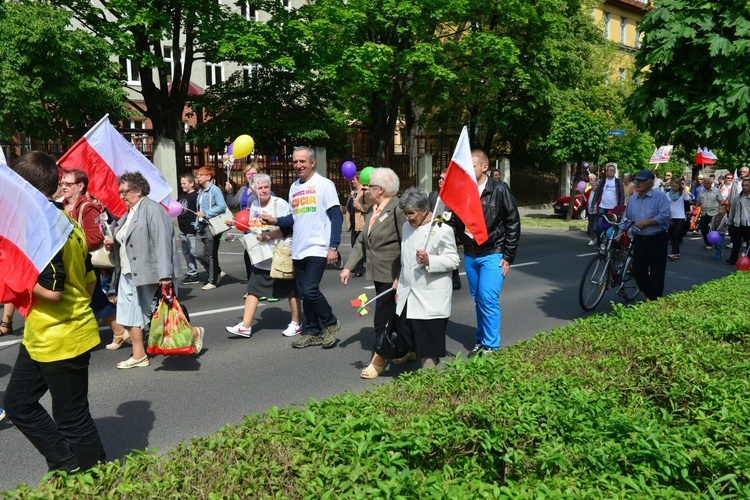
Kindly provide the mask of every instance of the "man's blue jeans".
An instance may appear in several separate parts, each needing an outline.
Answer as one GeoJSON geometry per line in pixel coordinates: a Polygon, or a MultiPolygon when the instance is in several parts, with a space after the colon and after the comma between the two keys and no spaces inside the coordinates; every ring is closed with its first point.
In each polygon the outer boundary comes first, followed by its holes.
{"type": "Polygon", "coordinates": [[[180,233],[181,249],[187,265],[187,272],[186,276],[192,278],[196,278],[198,273],[196,257],[196,234],[188,234],[180,233]]]}
{"type": "Polygon", "coordinates": [[[322,328],[335,324],[337,320],[328,301],[320,290],[320,284],[327,262],[326,257],[307,257],[300,260],[293,260],[297,289],[300,297],[305,318],[302,324],[302,330],[303,334],[318,335],[322,332],[322,328]]]}
{"type": "Polygon", "coordinates": [[[500,337],[501,315],[499,298],[504,278],[500,264],[503,255],[496,253],[480,257],[464,256],[464,265],[471,296],[475,303],[477,322],[477,330],[475,335],[476,343],[488,348],[500,349],[500,337]]]}

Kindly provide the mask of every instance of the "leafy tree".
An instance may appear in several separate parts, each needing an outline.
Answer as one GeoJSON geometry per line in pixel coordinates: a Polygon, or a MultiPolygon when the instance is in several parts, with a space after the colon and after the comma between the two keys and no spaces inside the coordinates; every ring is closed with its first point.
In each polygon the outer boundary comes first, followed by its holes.
{"type": "Polygon", "coordinates": [[[737,0],[693,2],[682,0],[660,0],[644,18],[640,28],[645,34],[642,46],[636,58],[637,74],[644,80],[627,101],[629,113],[636,125],[651,132],[658,142],[722,148],[729,152],[738,152],[750,146],[748,114],[750,103],[750,4],[745,0],[737,0]]]}
{"type": "Polygon", "coordinates": [[[210,87],[205,94],[191,104],[198,112],[203,111],[213,118],[195,127],[192,135],[203,142],[221,147],[228,137],[250,132],[255,139],[256,150],[271,153],[280,151],[283,145],[303,142],[340,147],[345,118],[334,106],[338,96],[335,90],[322,81],[310,55],[310,51],[315,35],[299,11],[277,8],[268,22],[251,23],[249,30],[236,42],[241,59],[254,62],[249,76],[239,72],[221,84],[210,87]]]}
{"type": "Polygon", "coordinates": [[[518,2],[502,3],[483,1],[473,2],[461,30],[446,42],[450,72],[447,76],[435,82],[435,90],[426,96],[425,106],[435,112],[429,122],[431,126],[469,122],[474,142],[490,153],[503,152],[516,159],[547,136],[553,121],[566,104],[567,92],[602,83],[603,72],[595,73],[592,69],[601,64],[597,55],[606,42],[579,0],[551,0],[542,2],[518,2]]]}
{"type": "Polygon", "coordinates": [[[465,12],[467,0],[348,0],[318,0],[300,11],[312,30],[311,52],[320,80],[336,91],[343,109],[351,119],[370,127],[371,155],[376,165],[384,166],[386,151],[391,147],[396,126],[400,118],[406,118],[408,127],[412,126],[417,113],[413,105],[415,88],[429,91],[428,83],[443,78],[452,78],[446,71],[443,53],[443,35],[447,36],[455,29],[453,21],[465,12]]]}
{"type": "Polygon", "coordinates": [[[108,112],[115,118],[123,116],[124,91],[117,77],[117,67],[110,62],[108,45],[101,40],[82,30],[71,30],[69,24],[70,14],[43,3],[34,2],[26,5],[13,1],[0,2],[0,136],[10,137],[17,133],[44,140],[69,140],[70,134],[80,136],[88,125],[108,112]]]}
{"type": "MultiPolygon", "coordinates": [[[[582,163],[586,160],[597,162],[608,147],[610,123],[608,116],[603,112],[599,110],[594,111],[586,109],[572,109],[567,112],[559,115],[553,121],[550,132],[545,142],[547,147],[551,150],[553,159],[559,163],[572,160],[576,161],[577,169],[570,190],[570,199],[573,200],[577,189],[576,185],[581,175],[582,163]]],[[[573,212],[573,202],[569,204],[566,220],[571,220],[573,212]]]]}
{"type": "Polygon", "coordinates": [[[627,172],[633,173],[649,167],[649,160],[655,148],[653,138],[647,133],[640,132],[631,124],[626,122],[615,127],[626,131],[626,135],[622,137],[614,137],[610,138],[608,150],[604,153],[606,161],[618,163],[618,171],[622,173],[627,172]]]}
{"type": "MultiPolygon", "coordinates": [[[[214,63],[234,60],[243,61],[237,42],[247,31],[250,24],[228,6],[216,1],[190,0],[165,0],[154,2],[146,2],[135,0],[114,0],[95,2],[88,0],[54,0],[56,5],[69,9],[83,26],[110,44],[111,49],[120,57],[129,59],[138,66],[140,78],[140,92],[146,107],[133,100],[128,103],[151,121],[155,136],[155,148],[159,148],[165,138],[174,142],[177,171],[184,171],[184,134],[182,121],[194,62],[203,60],[214,63]],[[164,60],[164,50],[166,46],[172,47],[173,69],[164,60]]],[[[270,9],[279,2],[262,1],[258,5],[270,9]]]]}

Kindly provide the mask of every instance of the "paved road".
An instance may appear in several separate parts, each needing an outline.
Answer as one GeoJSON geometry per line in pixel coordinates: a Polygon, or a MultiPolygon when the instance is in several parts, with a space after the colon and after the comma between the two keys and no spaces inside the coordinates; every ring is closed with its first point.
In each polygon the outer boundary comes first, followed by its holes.
{"type": "MultiPolygon", "coordinates": [[[[224,326],[237,323],[241,317],[244,269],[239,242],[221,243],[220,260],[229,277],[214,291],[202,292],[200,286],[180,287],[181,298],[190,310],[194,325],[206,326],[205,350],[201,357],[155,357],[148,368],[116,370],[115,363],[128,357],[128,350],[108,351],[102,347],[111,340],[111,331],[102,331],[103,344],[93,353],[90,374],[90,403],[109,458],[116,459],[135,449],[155,448],[164,451],[192,437],[206,435],[228,424],[241,423],[245,415],[261,412],[272,406],[283,407],[305,403],[310,398],[321,399],[345,391],[359,392],[394,379],[401,371],[416,369],[417,363],[391,370],[375,381],[361,380],[357,374],[369,362],[373,331],[371,315],[358,318],[349,301],[364,292],[374,295],[372,285],[361,278],[353,279],[347,288],[338,282],[338,272],[332,269],[325,272],[323,288],[343,326],[337,347],[326,351],[316,347],[295,351],[280,333],[289,320],[287,303],[261,304],[252,339],[234,338],[225,333],[224,326]]],[[[502,294],[503,347],[528,339],[539,331],[553,329],[583,315],[577,301],[578,282],[592,251],[583,232],[524,228],[518,260],[511,269],[502,294]]],[[[45,472],[45,462],[32,446],[7,420],[0,422],[0,492],[23,482],[36,485],[45,472]]],[[[687,239],[681,260],[668,265],[667,291],[690,289],[693,284],[729,274],[734,268],[712,258],[713,253],[703,249],[700,241],[687,239]]],[[[464,287],[454,295],[453,312],[448,329],[448,352],[465,352],[473,346],[475,315],[464,276],[464,287]]],[[[16,334],[0,339],[0,392],[5,390],[16,354],[22,323],[16,318],[16,334]]],[[[596,312],[608,311],[616,297],[610,291],[596,312]]],[[[342,245],[345,257],[349,247],[342,245]]]]}

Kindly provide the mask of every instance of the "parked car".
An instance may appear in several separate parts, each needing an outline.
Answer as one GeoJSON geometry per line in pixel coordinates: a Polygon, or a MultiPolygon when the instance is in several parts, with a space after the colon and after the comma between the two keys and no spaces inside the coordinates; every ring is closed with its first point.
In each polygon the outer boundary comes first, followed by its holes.
{"type": "MultiPolygon", "coordinates": [[[[573,218],[586,219],[588,214],[587,208],[588,200],[592,190],[589,187],[584,194],[576,193],[574,200],[573,218]]],[[[567,215],[570,201],[570,196],[565,196],[557,199],[553,206],[554,213],[565,216],[567,215]]]]}

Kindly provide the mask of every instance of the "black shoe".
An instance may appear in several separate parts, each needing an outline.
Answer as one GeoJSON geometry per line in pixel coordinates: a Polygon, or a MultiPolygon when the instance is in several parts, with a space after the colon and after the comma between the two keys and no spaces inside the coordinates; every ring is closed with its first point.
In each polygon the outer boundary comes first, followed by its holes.
{"type": "Polygon", "coordinates": [[[193,277],[187,277],[182,280],[181,284],[184,285],[198,284],[200,282],[197,277],[197,276],[193,277]]]}
{"type": "Polygon", "coordinates": [[[736,260],[734,260],[730,258],[731,259],[727,259],[726,262],[731,265],[736,265],[736,260]]]}

